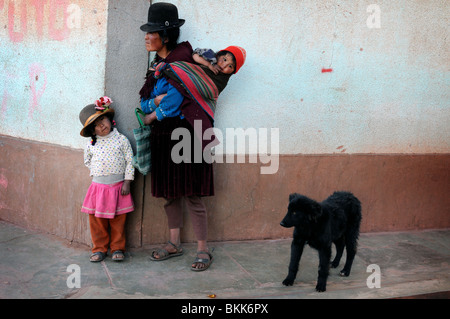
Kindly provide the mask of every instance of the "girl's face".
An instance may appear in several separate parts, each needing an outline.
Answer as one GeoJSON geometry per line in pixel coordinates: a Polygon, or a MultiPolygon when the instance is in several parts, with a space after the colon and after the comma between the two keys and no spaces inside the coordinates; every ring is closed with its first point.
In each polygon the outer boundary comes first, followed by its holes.
{"type": "Polygon", "coordinates": [[[93,125],[94,125],[94,127],[95,135],[100,136],[104,136],[108,135],[111,131],[112,125],[110,120],[108,116],[104,115],[96,119],[96,120],[93,125]]]}
{"type": "Polygon", "coordinates": [[[145,45],[148,52],[152,52],[155,51],[157,52],[164,48],[164,46],[162,42],[162,40],[158,32],[147,32],[145,36],[145,45]]]}
{"type": "Polygon", "coordinates": [[[235,63],[233,62],[233,58],[231,54],[229,53],[224,54],[226,55],[219,56],[217,63],[217,64],[219,67],[221,72],[225,74],[231,74],[234,72],[235,68],[235,63]]]}

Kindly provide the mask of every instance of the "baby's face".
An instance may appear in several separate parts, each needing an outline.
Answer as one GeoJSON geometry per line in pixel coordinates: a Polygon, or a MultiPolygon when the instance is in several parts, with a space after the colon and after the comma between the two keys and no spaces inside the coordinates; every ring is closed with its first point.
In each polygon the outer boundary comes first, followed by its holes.
{"type": "Polygon", "coordinates": [[[233,58],[231,54],[229,53],[225,54],[227,55],[223,55],[218,58],[217,64],[219,67],[221,72],[225,74],[231,74],[234,72],[235,68],[235,63],[233,62],[233,58]]]}
{"type": "Polygon", "coordinates": [[[108,116],[104,115],[102,116],[100,116],[94,123],[95,134],[98,136],[104,136],[108,135],[111,131],[112,124],[108,116]]]}

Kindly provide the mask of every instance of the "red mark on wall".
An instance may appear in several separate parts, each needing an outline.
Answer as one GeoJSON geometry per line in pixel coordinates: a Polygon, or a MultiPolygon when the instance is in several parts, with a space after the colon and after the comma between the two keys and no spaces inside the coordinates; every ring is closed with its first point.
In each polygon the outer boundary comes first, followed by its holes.
{"type": "Polygon", "coordinates": [[[331,72],[334,70],[331,68],[322,68],[322,71],[320,72],[325,73],[331,72]]]}
{"type": "Polygon", "coordinates": [[[30,120],[33,116],[34,112],[40,110],[40,105],[39,101],[44,92],[46,88],[47,83],[47,79],[45,70],[41,64],[35,63],[30,65],[29,70],[29,76],[31,92],[29,115],[30,120]],[[43,83],[38,87],[39,82],[43,83]]]}
{"type": "Polygon", "coordinates": [[[61,41],[68,37],[70,33],[70,31],[66,23],[68,15],[66,9],[68,5],[68,0],[50,0],[50,9],[49,34],[54,40],[61,41]],[[60,23],[57,23],[58,12],[62,12],[62,18],[59,19],[60,23]],[[57,24],[62,24],[58,28],[57,24]]]}
{"type": "MultiPolygon", "coordinates": [[[[27,28],[29,22],[36,27],[36,31],[39,39],[43,38],[44,22],[46,19],[48,23],[48,34],[51,39],[61,41],[67,38],[70,34],[70,30],[67,24],[69,14],[67,9],[70,4],[68,0],[46,0],[16,1],[10,0],[8,7],[8,28],[10,40],[15,43],[23,41],[28,32],[27,28]],[[46,11],[43,7],[49,5],[49,9],[46,11]],[[27,21],[31,16],[34,21],[27,21]],[[44,17],[46,12],[48,12],[48,17],[44,17]]],[[[1,6],[5,0],[2,0],[1,6]]]]}
{"type": "Polygon", "coordinates": [[[344,145],[340,145],[342,146],[339,146],[335,149],[340,150],[341,150],[341,154],[342,153],[346,152],[346,148],[345,150],[344,145]]]}
{"type": "Polygon", "coordinates": [[[35,8],[35,12],[36,16],[35,15],[37,34],[38,34],[38,38],[41,39],[43,35],[43,27],[44,9],[43,2],[39,0],[31,0],[32,4],[35,8]]]}
{"type": "Polygon", "coordinates": [[[15,2],[10,1],[8,8],[8,26],[9,34],[11,41],[15,42],[19,42],[23,41],[23,37],[27,32],[27,6],[25,2],[26,1],[22,1],[19,8],[20,12],[20,31],[15,31],[14,24],[14,18],[18,15],[15,15],[15,2]]]}

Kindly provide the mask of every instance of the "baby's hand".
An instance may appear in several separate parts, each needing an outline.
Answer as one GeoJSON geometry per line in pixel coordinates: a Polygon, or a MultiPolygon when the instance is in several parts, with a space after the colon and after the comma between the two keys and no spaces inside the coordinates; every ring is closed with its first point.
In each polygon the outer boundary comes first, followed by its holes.
{"type": "Polygon", "coordinates": [[[214,72],[215,76],[216,75],[219,73],[220,69],[218,65],[216,64],[211,64],[213,63],[209,64],[209,66],[208,66],[211,71],[214,72]]]}
{"type": "Polygon", "coordinates": [[[129,180],[125,180],[122,186],[121,190],[121,194],[124,195],[128,195],[130,192],[130,187],[131,181],[129,180]]]}

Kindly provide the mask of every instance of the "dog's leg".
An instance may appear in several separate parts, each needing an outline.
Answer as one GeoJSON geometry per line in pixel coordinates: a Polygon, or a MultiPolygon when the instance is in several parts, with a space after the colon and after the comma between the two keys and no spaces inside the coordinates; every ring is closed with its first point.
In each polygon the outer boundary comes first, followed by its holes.
{"type": "Polygon", "coordinates": [[[336,255],[334,259],[331,264],[331,268],[337,268],[340,262],[343,252],[345,244],[344,238],[342,237],[340,238],[334,242],[336,247],[336,255]]]}
{"type": "Polygon", "coordinates": [[[296,277],[298,270],[300,261],[305,243],[305,241],[304,240],[300,240],[295,238],[295,230],[294,232],[294,238],[291,244],[291,255],[289,267],[289,271],[287,276],[283,282],[282,281],[283,285],[289,286],[293,285],[293,283],[296,277]]]}
{"type": "Polygon", "coordinates": [[[348,229],[345,235],[346,256],[346,262],[343,268],[340,273],[341,276],[349,276],[352,266],[353,261],[356,254],[361,220],[361,205],[358,199],[353,196],[353,202],[351,210],[351,214],[349,216],[348,226],[347,224],[348,229]]]}
{"type": "Polygon", "coordinates": [[[331,246],[319,250],[319,262],[318,279],[316,287],[316,291],[321,292],[327,291],[326,290],[326,286],[327,278],[329,273],[329,269],[331,254],[331,246]]]}
{"type": "Polygon", "coordinates": [[[343,269],[340,272],[340,276],[349,276],[352,266],[353,261],[356,254],[357,248],[357,243],[359,235],[359,231],[360,215],[359,216],[354,223],[353,227],[349,230],[345,237],[346,255],[346,262],[343,269]]]}
{"type": "Polygon", "coordinates": [[[353,241],[349,240],[347,240],[346,245],[346,253],[347,257],[346,258],[346,262],[343,269],[340,272],[340,276],[349,276],[354,258],[356,254],[357,247],[357,243],[353,241]]]}

